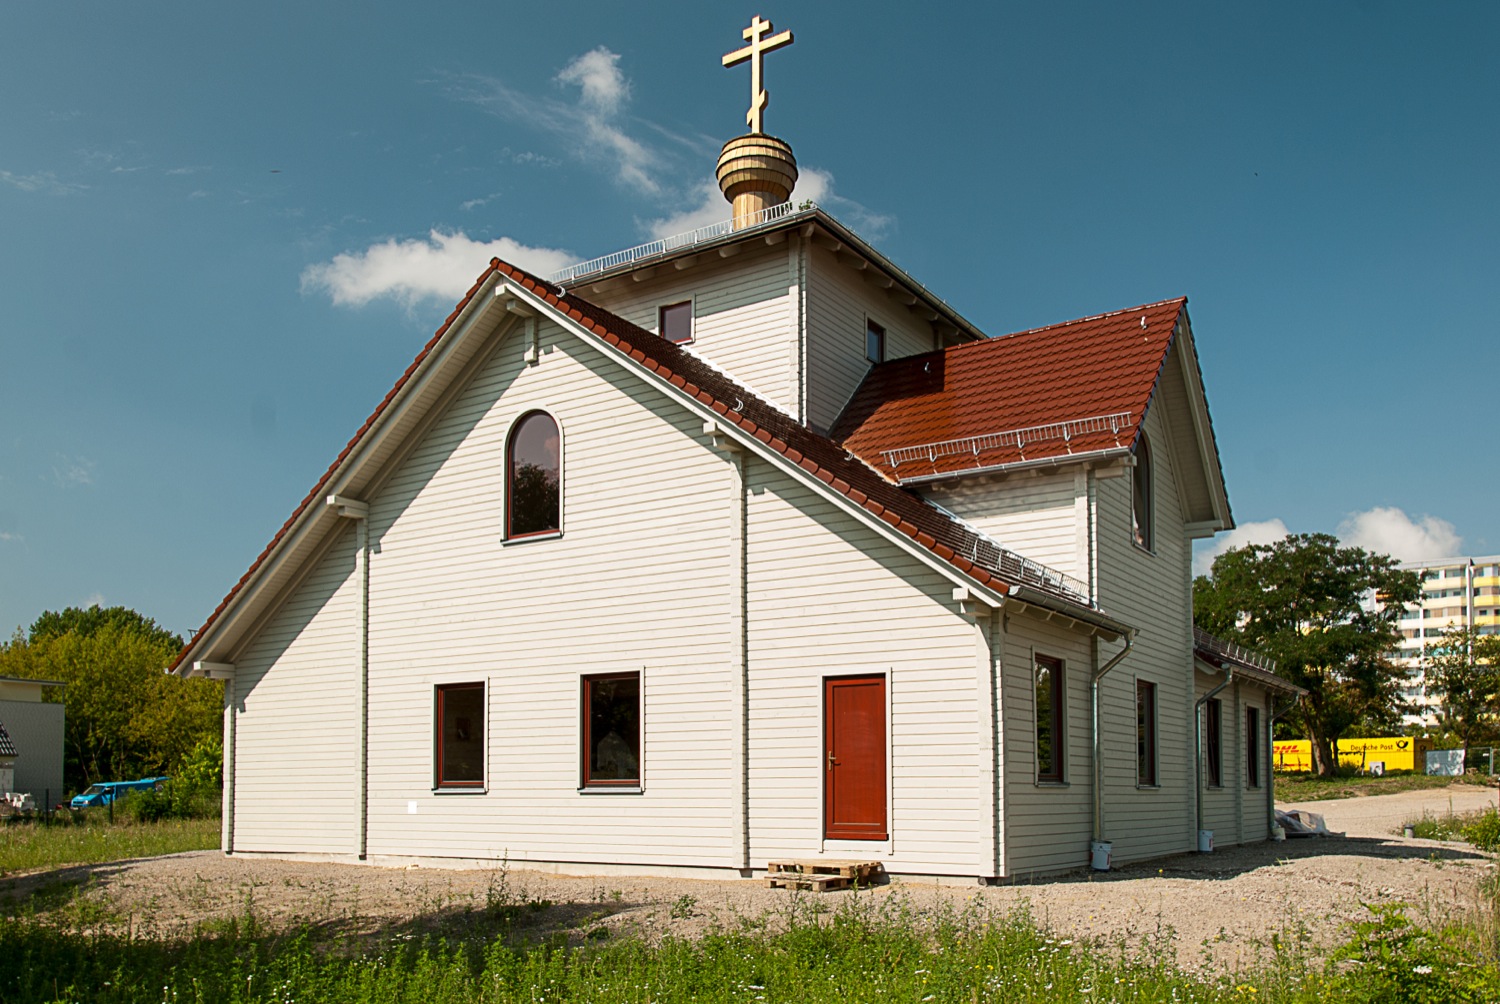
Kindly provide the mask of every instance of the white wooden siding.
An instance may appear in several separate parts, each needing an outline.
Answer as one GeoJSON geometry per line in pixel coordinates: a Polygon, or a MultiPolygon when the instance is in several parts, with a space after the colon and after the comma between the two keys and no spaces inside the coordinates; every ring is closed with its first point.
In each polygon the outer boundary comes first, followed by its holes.
{"type": "Polygon", "coordinates": [[[950,482],[936,483],[923,489],[923,493],[1010,550],[1087,582],[1088,576],[1086,485],[1082,470],[1069,470],[1039,475],[1024,473],[1009,477],[972,477],[950,482]]]}
{"type": "Polygon", "coordinates": [[[234,850],[351,854],[357,852],[358,688],[359,655],[358,582],[355,574],[355,532],[344,525],[329,548],[237,659],[236,692],[239,700],[234,791],[234,850]]]}
{"type": "Polygon", "coordinates": [[[1185,536],[1170,447],[1163,419],[1163,403],[1158,401],[1145,420],[1154,465],[1155,553],[1144,552],[1132,539],[1132,475],[1096,478],[1099,599],[1104,609],[1139,629],[1132,652],[1101,684],[1105,778],[1105,836],[1113,841],[1115,859],[1124,862],[1191,850],[1197,846],[1194,830],[1194,699],[1191,630],[1190,542],[1185,536]],[[1157,683],[1159,785],[1153,789],[1137,787],[1135,679],[1144,679],[1157,683]]]}
{"type": "Polygon", "coordinates": [[[934,350],[934,342],[931,326],[884,293],[880,288],[860,278],[861,272],[840,263],[831,252],[813,245],[808,257],[807,353],[809,418],[812,427],[822,432],[830,428],[869,369],[865,341],[867,319],[872,319],[886,328],[886,359],[894,359],[934,350]]]}
{"type": "Polygon", "coordinates": [[[372,503],[371,628],[370,854],[727,867],[734,863],[737,801],[730,785],[733,763],[728,582],[724,543],[736,511],[729,464],[704,441],[699,420],[553,325],[543,323],[539,365],[524,365],[517,338],[505,342],[372,503]],[[635,670],[643,673],[643,791],[637,794],[579,792],[581,675],[635,670]],[[503,543],[504,440],[512,420],[531,408],[546,408],[563,430],[563,537],[503,543]],[[487,794],[432,793],[432,692],[437,682],[483,681],[488,685],[487,794]]]}
{"type": "Polygon", "coordinates": [[[1092,776],[1089,716],[1089,682],[1092,666],[1092,644],[1087,635],[1067,630],[1020,612],[1005,617],[1002,665],[1004,808],[1005,875],[1014,878],[1078,868],[1087,865],[1092,823],[1091,807],[1092,776]],[[1038,783],[1036,769],[1036,713],[1034,659],[1039,654],[1062,660],[1065,695],[1063,715],[1063,783],[1038,783]]]}
{"type": "Polygon", "coordinates": [[[694,340],[688,348],[788,412],[796,415],[798,404],[799,345],[796,288],[801,241],[793,237],[775,246],[752,241],[742,252],[724,260],[714,255],[692,267],[681,271],[667,265],[651,279],[635,283],[629,279],[598,291],[584,288],[581,294],[592,302],[649,331],[658,331],[658,307],[692,297],[694,340]]]}
{"type": "Polygon", "coordinates": [[[822,680],[829,675],[886,675],[890,697],[891,853],[874,841],[864,850],[831,850],[833,857],[878,856],[894,872],[979,875],[992,872],[992,825],[981,812],[975,630],[951,598],[952,583],[834,506],[830,501],[759,460],[748,469],[749,503],[750,804],[752,863],[762,868],[769,859],[817,856],[822,845],[821,795],[823,782],[822,680]]]}

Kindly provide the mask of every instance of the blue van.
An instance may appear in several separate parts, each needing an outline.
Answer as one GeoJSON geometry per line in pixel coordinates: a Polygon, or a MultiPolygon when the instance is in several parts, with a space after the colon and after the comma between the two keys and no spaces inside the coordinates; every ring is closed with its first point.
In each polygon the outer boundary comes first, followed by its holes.
{"type": "Polygon", "coordinates": [[[70,807],[74,809],[80,809],[92,806],[107,806],[132,791],[147,790],[154,790],[170,778],[163,776],[124,782],[102,782],[93,785],[71,800],[70,807]]]}

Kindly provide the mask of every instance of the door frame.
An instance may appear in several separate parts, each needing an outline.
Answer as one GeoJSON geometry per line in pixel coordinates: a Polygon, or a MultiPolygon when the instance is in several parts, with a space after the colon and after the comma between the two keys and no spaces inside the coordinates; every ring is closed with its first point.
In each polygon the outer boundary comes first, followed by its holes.
{"type": "Polygon", "coordinates": [[[818,757],[818,770],[822,776],[819,788],[819,846],[822,851],[830,844],[851,845],[853,849],[890,853],[892,844],[893,773],[892,710],[892,672],[878,672],[828,674],[820,677],[820,726],[821,738],[818,757]],[[826,762],[831,750],[832,731],[831,726],[830,684],[837,681],[879,681],[882,688],[884,729],[884,827],[879,835],[864,836],[829,835],[829,818],[832,807],[829,788],[829,773],[826,762]]]}

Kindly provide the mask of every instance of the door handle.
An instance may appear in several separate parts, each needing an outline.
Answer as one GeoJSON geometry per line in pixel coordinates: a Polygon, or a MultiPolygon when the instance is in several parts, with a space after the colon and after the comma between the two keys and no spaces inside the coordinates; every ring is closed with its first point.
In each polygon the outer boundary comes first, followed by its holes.
{"type": "Polygon", "coordinates": [[[827,755],[827,765],[829,770],[831,770],[838,764],[834,754],[830,751],[827,755]]]}

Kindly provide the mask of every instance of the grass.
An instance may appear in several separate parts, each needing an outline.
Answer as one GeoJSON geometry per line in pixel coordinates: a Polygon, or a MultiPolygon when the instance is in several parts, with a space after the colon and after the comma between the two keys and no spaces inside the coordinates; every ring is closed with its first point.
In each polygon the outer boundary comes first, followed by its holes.
{"type": "Polygon", "coordinates": [[[103,814],[90,810],[79,823],[64,816],[52,825],[44,826],[35,820],[15,821],[0,826],[0,877],[22,871],[154,856],[192,850],[210,849],[220,845],[220,822],[216,819],[168,820],[148,823],[135,822],[120,815],[114,824],[106,823],[103,814]]]}
{"type": "Polygon", "coordinates": [[[1356,775],[1322,778],[1308,774],[1275,774],[1275,797],[1278,802],[1299,802],[1338,799],[1443,788],[1466,781],[1461,777],[1436,776],[1409,772],[1400,772],[1377,777],[1356,775]]]}
{"type": "Polygon", "coordinates": [[[1456,814],[1451,811],[1443,815],[1436,815],[1426,811],[1419,819],[1408,820],[1405,825],[1413,827],[1415,837],[1442,840],[1465,840],[1479,849],[1492,852],[1500,850],[1500,815],[1495,807],[1456,814]]]}
{"type": "Polygon", "coordinates": [[[1023,912],[1001,916],[976,909],[916,916],[896,897],[877,907],[850,897],[827,918],[803,908],[779,934],[749,926],[686,940],[569,943],[557,936],[528,941],[502,937],[455,938],[392,932],[379,944],[341,942],[310,926],[284,935],[267,933],[251,913],[189,939],[154,938],[101,925],[24,916],[0,925],[0,1000],[15,1004],[87,1000],[113,1004],[158,1001],[440,1004],[463,1002],[589,1002],[593,1004],[759,1001],[828,1004],[899,1001],[957,1004],[1010,1001],[1246,1002],[1500,1001],[1500,971],[1492,957],[1449,932],[1431,932],[1412,924],[1397,907],[1381,907],[1352,928],[1348,940],[1324,963],[1301,954],[1293,938],[1255,970],[1231,974],[1202,975],[1173,966],[1169,932],[1137,945],[1080,943],[1047,932],[1023,912]]]}

